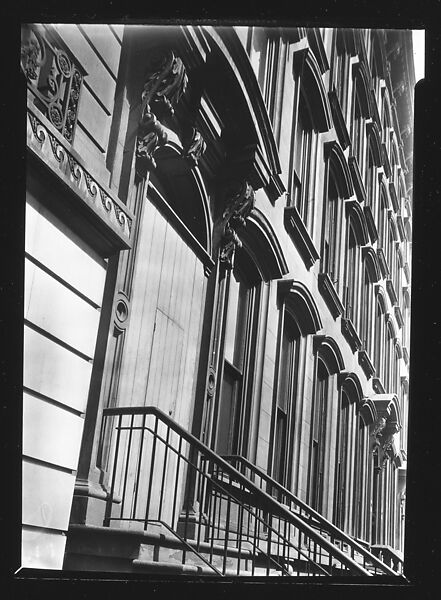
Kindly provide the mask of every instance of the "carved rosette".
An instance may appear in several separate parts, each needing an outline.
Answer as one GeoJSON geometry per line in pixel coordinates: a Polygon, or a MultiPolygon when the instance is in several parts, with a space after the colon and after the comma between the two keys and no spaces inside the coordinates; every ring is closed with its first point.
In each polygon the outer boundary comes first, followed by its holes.
{"type": "Polygon", "coordinates": [[[226,190],[226,206],[222,216],[223,224],[223,233],[220,246],[219,259],[224,266],[229,269],[233,269],[235,251],[237,247],[241,247],[242,243],[236,231],[246,226],[246,220],[254,207],[255,201],[255,194],[253,189],[247,181],[231,183],[226,190]]]}
{"type": "Polygon", "coordinates": [[[145,177],[148,170],[156,168],[156,163],[153,156],[157,149],[167,143],[168,139],[167,132],[160,120],[165,117],[174,115],[174,107],[185,92],[187,85],[187,75],[181,59],[175,56],[171,50],[154,49],[150,54],[146,71],[146,76],[142,94],[141,118],[139,123],[136,144],[136,172],[141,177],[145,177]]]}

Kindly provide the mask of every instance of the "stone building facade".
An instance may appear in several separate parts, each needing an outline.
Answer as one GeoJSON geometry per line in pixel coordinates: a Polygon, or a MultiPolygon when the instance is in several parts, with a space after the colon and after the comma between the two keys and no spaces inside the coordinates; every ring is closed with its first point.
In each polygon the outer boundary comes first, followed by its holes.
{"type": "Polygon", "coordinates": [[[27,164],[25,330],[23,428],[23,566],[51,569],[236,574],[363,574],[401,572],[404,535],[411,280],[413,88],[415,83],[411,31],[245,27],[33,24],[23,27],[21,65],[27,84],[27,164]]]}

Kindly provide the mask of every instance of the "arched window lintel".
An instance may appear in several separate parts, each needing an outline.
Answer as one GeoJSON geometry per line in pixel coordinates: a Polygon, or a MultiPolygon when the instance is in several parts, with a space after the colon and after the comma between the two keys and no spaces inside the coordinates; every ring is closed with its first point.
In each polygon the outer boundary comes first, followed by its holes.
{"type": "Polygon", "coordinates": [[[330,169],[335,179],[337,189],[341,198],[348,199],[353,195],[354,191],[352,180],[348,165],[342,149],[340,145],[336,140],[324,143],[324,152],[325,158],[329,160],[330,169]]]}
{"type": "Polygon", "coordinates": [[[335,374],[343,370],[345,367],[343,356],[339,347],[333,338],[325,335],[315,335],[313,343],[313,351],[325,364],[330,374],[335,374]]]}
{"type": "Polygon", "coordinates": [[[279,302],[283,302],[293,318],[295,319],[302,335],[313,334],[317,333],[322,327],[322,322],[316,304],[310,291],[300,282],[292,280],[282,280],[278,282],[278,296],[279,302]]]}

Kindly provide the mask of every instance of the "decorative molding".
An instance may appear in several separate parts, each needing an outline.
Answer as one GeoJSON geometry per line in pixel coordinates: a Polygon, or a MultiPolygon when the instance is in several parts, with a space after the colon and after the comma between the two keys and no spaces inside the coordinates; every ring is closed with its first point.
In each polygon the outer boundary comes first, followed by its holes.
{"type": "Polygon", "coordinates": [[[358,202],[362,203],[366,201],[366,192],[365,188],[360,171],[359,167],[358,162],[355,156],[350,156],[348,161],[351,174],[353,182],[356,195],[358,202]]]}
{"type": "Polygon", "coordinates": [[[375,161],[375,165],[378,167],[382,166],[382,155],[381,140],[379,128],[376,122],[371,119],[366,121],[366,125],[367,135],[370,141],[370,146],[372,150],[372,155],[375,161]]]}
{"type": "Polygon", "coordinates": [[[369,241],[369,234],[367,225],[364,213],[359,203],[355,200],[345,200],[345,209],[347,218],[350,219],[353,226],[357,244],[361,246],[366,245],[369,241]]]}
{"type": "Polygon", "coordinates": [[[378,232],[372,210],[370,205],[364,205],[363,209],[370,238],[372,243],[378,240],[378,232]]]}
{"type": "Polygon", "coordinates": [[[284,208],[284,222],[285,228],[296,246],[307,268],[311,268],[320,257],[320,256],[308,231],[296,207],[292,206],[284,208]]]}
{"type": "Polygon", "coordinates": [[[142,94],[141,116],[138,126],[135,155],[136,155],[136,172],[139,177],[145,177],[148,170],[156,168],[156,162],[153,156],[157,149],[167,143],[168,139],[167,131],[159,119],[173,116],[175,106],[185,92],[187,84],[187,75],[182,60],[169,49],[156,48],[150,52],[142,94]]]}
{"type": "Polygon", "coordinates": [[[367,378],[370,379],[375,373],[375,369],[373,364],[366,350],[363,348],[358,351],[358,361],[364,372],[367,378]]]}
{"type": "Polygon", "coordinates": [[[86,74],[85,70],[74,60],[73,56],[67,48],[62,48],[60,40],[55,41],[48,28],[35,25],[22,25],[21,54],[21,67],[27,81],[28,88],[36,99],[36,106],[68,142],[72,143],[76,125],[78,109],[83,79],[86,74]]]}
{"type": "Polygon", "coordinates": [[[315,128],[322,133],[328,131],[332,126],[332,116],[327,93],[320,68],[314,53],[310,47],[306,45],[294,53],[293,58],[293,68],[295,79],[301,72],[301,84],[307,95],[311,108],[311,113],[315,128]]]}
{"type": "Polygon", "coordinates": [[[260,210],[254,207],[247,220],[247,226],[242,230],[241,235],[243,243],[248,245],[250,252],[256,256],[263,279],[267,281],[281,278],[288,273],[288,266],[277,235],[269,221],[260,210]]]}
{"type": "Polygon", "coordinates": [[[348,167],[347,162],[340,145],[336,140],[324,143],[324,153],[325,159],[328,159],[332,168],[332,172],[335,177],[335,182],[340,198],[348,199],[354,194],[351,175],[348,167]]]}
{"type": "Polygon", "coordinates": [[[335,340],[329,336],[317,334],[313,336],[313,350],[314,354],[320,353],[321,357],[324,361],[330,374],[335,374],[345,369],[345,365],[341,351],[335,340]]]}
{"type": "Polygon", "coordinates": [[[334,319],[343,314],[344,310],[344,307],[341,301],[332,281],[327,273],[318,273],[318,288],[328,307],[334,319]]]}
{"type": "Polygon", "coordinates": [[[353,324],[351,319],[347,318],[341,318],[341,330],[343,335],[347,341],[353,353],[354,353],[362,348],[362,342],[353,324]]]}
{"type": "Polygon", "coordinates": [[[338,97],[334,85],[329,93],[328,93],[332,116],[335,129],[341,146],[344,150],[351,144],[351,140],[342,111],[338,97]]]}
{"type": "Polygon", "coordinates": [[[387,280],[386,278],[386,290],[389,296],[392,306],[394,306],[397,304],[398,300],[397,296],[393,282],[389,277],[387,280]]]}
{"type": "MultiPolygon", "coordinates": [[[[357,89],[360,89],[364,92],[359,94],[360,102],[364,118],[370,118],[372,113],[371,107],[370,84],[371,78],[368,71],[367,63],[363,60],[359,60],[353,64],[353,73],[357,83],[362,85],[357,85],[357,89]]],[[[364,48],[364,41],[361,40],[362,47],[364,48]]]]}
{"type": "Polygon", "coordinates": [[[255,204],[255,194],[253,189],[248,182],[244,181],[240,182],[230,182],[224,190],[226,205],[222,216],[223,226],[223,231],[219,254],[219,261],[228,269],[232,269],[234,265],[234,255],[237,247],[242,247],[242,243],[237,233],[237,231],[246,225],[246,220],[250,214],[255,204]]]}
{"type": "Polygon", "coordinates": [[[397,336],[397,329],[395,325],[394,320],[391,313],[390,312],[386,312],[385,319],[387,328],[391,336],[392,340],[394,340],[397,336]]]}
{"type": "Polygon", "coordinates": [[[131,248],[130,239],[133,220],[133,216],[126,206],[92,177],[83,164],[81,159],[74,150],[69,147],[60,133],[55,130],[50,124],[45,124],[33,113],[34,108],[28,105],[27,120],[27,141],[28,147],[63,183],[67,185],[100,220],[107,227],[116,235],[120,248],[131,248]]]}
{"type": "Polygon", "coordinates": [[[365,263],[369,272],[370,278],[373,283],[377,283],[381,278],[381,270],[379,262],[378,257],[374,249],[370,246],[363,246],[362,249],[362,256],[365,263]]]}
{"type": "Polygon", "coordinates": [[[322,328],[322,324],[318,310],[313,297],[311,293],[305,285],[292,279],[286,279],[277,281],[277,292],[279,305],[284,303],[287,310],[291,313],[298,325],[300,331],[303,336],[310,334],[315,334],[322,328]]]}
{"type": "Polygon", "coordinates": [[[127,295],[124,291],[120,290],[116,293],[114,304],[114,326],[118,333],[122,333],[127,328],[130,318],[130,301],[127,295]]]}

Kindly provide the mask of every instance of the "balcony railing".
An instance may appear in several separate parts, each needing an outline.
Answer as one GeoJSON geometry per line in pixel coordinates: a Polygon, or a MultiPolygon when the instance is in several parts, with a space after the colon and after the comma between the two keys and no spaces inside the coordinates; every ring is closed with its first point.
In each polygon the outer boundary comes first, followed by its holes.
{"type": "MultiPolygon", "coordinates": [[[[215,553],[219,558],[219,547],[223,558],[219,570],[223,576],[227,573],[228,556],[235,552],[238,576],[245,569],[253,574],[288,576],[370,575],[389,572],[380,565],[372,563],[366,568],[319,532],[311,518],[311,523],[285,506],[155,407],[119,407],[104,409],[102,436],[108,436],[109,444],[107,471],[110,477],[104,525],[131,528],[136,527],[146,530],[152,521],[163,523],[177,533],[185,544],[189,544],[194,551],[204,554],[210,564],[215,553]]],[[[183,565],[191,552],[184,549],[182,556],[183,565]]]]}

